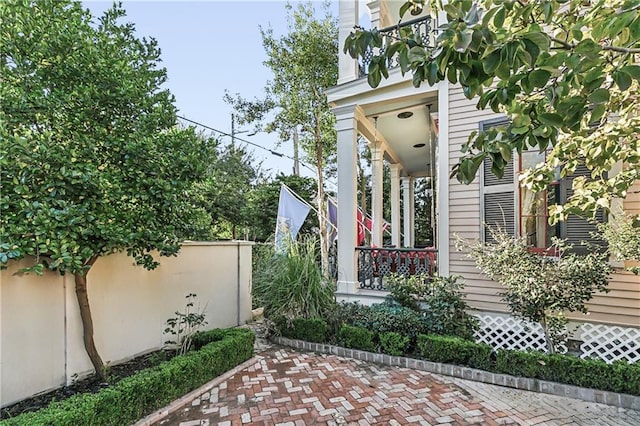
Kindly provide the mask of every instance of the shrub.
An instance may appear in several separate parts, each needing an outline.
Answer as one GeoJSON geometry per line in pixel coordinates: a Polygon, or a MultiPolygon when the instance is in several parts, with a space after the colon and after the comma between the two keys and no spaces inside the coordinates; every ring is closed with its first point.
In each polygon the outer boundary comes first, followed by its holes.
{"type": "Polygon", "coordinates": [[[607,291],[608,278],[611,270],[606,254],[592,253],[582,256],[566,253],[571,248],[558,238],[553,240],[553,245],[550,250],[558,255],[553,257],[533,253],[524,238],[513,238],[499,230],[492,230],[493,243],[476,242],[472,244],[462,241],[458,241],[458,248],[468,250],[479,269],[488,276],[503,285],[505,290],[501,295],[514,315],[540,324],[544,330],[547,347],[550,353],[554,353],[557,346],[566,339],[566,325],[568,321],[565,316],[565,312],[587,312],[586,304],[597,291],[607,291]]]}
{"type": "Polygon", "coordinates": [[[319,318],[296,318],[290,321],[282,317],[275,323],[283,337],[321,343],[327,341],[327,331],[328,329],[327,322],[319,318]]]}
{"type": "Polygon", "coordinates": [[[253,284],[253,290],[254,298],[264,304],[264,313],[266,318],[274,319],[280,317],[291,319],[300,317],[309,318],[320,317],[335,305],[334,284],[323,277],[320,265],[317,262],[317,244],[315,239],[308,237],[300,242],[292,242],[288,245],[287,252],[283,254],[276,254],[271,248],[271,256],[263,255],[261,264],[256,268],[253,284]]]}
{"type": "Polygon", "coordinates": [[[194,350],[184,355],[175,357],[155,367],[141,371],[113,385],[94,394],[78,394],[63,401],[51,403],[48,407],[36,412],[26,413],[4,421],[2,425],[13,426],[58,425],[62,426],[89,425],[111,425],[130,424],[223,373],[250,358],[253,353],[254,333],[247,329],[230,329],[195,334],[193,341],[194,347],[204,343],[208,335],[214,337],[215,341],[203,345],[200,350],[194,350]]]}
{"type": "Polygon", "coordinates": [[[408,346],[410,342],[410,338],[395,332],[384,332],[386,333],[381,333],[378,337],[380,345],[381,351],[383,353],[395,356],[400,356],[405,354],[408,346]]]}
{"type": "Polygon", "coordinates": [[[585,360],[568,355],[556,354],[548,355],[543,353],[499,350],[496,354],[496,364],[494,369],[498,372],[518,376],[534,378],[568,384],[577,386],[636,395],[640,395],[640,363],[630,364],[624,362],[616,362],[612,364],[607,364],[601,360],[585,360]]]}
{"type": "Polygon", "coordinates": [[[347,325],[343,325],[338,332],[338,341],[340,345],[349,348],[358,349],[368,351],[375,351],[375,345],[373,341],[374,333],[364,328],[347,325]]]}
{"type": "Polygon", "coordinates": [[[389,296],[392,301],[404,307],[422,313],[429,325],[429,332],[444,335],[453,335],[472,340],[474,332],[478,326],[477,320],[466,311],[470,309],[464,300],[463,283],[460,276],[442,277],[438,276],[418,275],[408,277],[397,275],[390,276],[386,285],[390,292],[389,296]]]}
{"type": "Polygon", "coordinates": [[[409,337],[410,341],[409,349],[413,349],[418,335],[429,331],[429,325],[421,314],[405,307],[382,304],[362,308],[360,314],[348,320],[348,323],[355,326],[365,328],[376,334],[380,334],[388,332],[395,332],[409,337]]]}
{"type": "Polygon", "coordinates": [[[456,337],[452,337],[433,335],[420,335],[418,338],[418,354],[424,358],[434,362],[448,363],[482,369],[491,369],[493,364],[492,355],[492,348],[487,345],[470,341],[456,337]]]}

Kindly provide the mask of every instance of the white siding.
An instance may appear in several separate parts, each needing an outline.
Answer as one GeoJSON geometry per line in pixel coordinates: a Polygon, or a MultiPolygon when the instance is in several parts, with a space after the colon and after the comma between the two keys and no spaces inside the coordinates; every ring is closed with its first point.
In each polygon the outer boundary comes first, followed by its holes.
{"type": "MultiPolygon", "coordinates": [[[[450,181],[449,205],[450,249],[450,274],[464,276],[467,300],[471,307],[485,311],[509,312],[498,294],[501,288],[499,284],[482,276],[473,263],[464,253],[456,252],[454,235],[467,239],[479,239],[481,226],[480,221],[480,188],[477,180],[468,185],[461,184],[455,178],[450,181]]],[[[581,321],[599,322],[635,326],[640,326],[640,277],[629,273],[618,272],[612,275],[609,293],[595,296],[589,305],[590,313],[586,316],[579,313],[573,314],[571,318],[581,321]]],[[[469,100],[465,98],[460,87],[451,87],[449,94],[449,166],[456,164],[461,154],[459,149],[467,140],[472,131],[479,129],[480,122],[499,118],[502,116],[491,111],[477,111],[476,106],[477,100],[469,100]]],[[[624,210],[640,214],[640,193],[631,192],[624,204],[624,210]]],[[[640,190],[640,184],[636,184],[632,190],[640,190]]]]}

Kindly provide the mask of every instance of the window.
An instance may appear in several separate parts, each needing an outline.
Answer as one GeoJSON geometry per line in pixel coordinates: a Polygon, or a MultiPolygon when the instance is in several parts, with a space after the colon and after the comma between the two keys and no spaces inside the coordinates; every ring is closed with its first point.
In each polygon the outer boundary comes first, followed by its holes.
{"type": "MultiPolygon", "coordinates": [[[[559,225],[549,225],[548,206],[560,203],[560,181],[555,181],[544,191],[537,193],[523,187],[519,187],[519,235],[525,237],[528,243],[535,251],[539,250],[543,253],[551,244],[552,237],[561,237],[561,231],[559,225]]],[[[526,151],[519,158],[519,172],[532,168],[545,160],[545,153],[536,151],[526,151]]]]}
{"type": "MultiPolygon", "coordinates": [[[[573,178],[580,176],[589,176],[590,172],[584,165],[580,165],[573,175],[555,181],[546,190],[536,194],[529,190],[518,185],[514,172],[519,173],[544,161],[546,153],[534,150],[525,152],[521,156],[514,155],[513,161],[506,167],[503,178],[499,179],[492,174],[490,160],[486,158],[483,167],[481,192],[483,231],[484,242],[492,242],[489,228],[499,227],[508,234],[513,236],[518,235],[524,237],[533,250],[542,253],[548,253],[547,249],[551,244],[552,237],[565,238],[568,243],[574,246],[573,252],[584,254],[590,248],[581,244],[585,241],[595,246],[604,248],[604,242],[594,238],[591,234],[597,229],[595,224],[579,216],[571,215],[566,221],[549,226],[548,207],[553,204],[563,204],[573,193],[572,188],[573,178]]],[[[481,130],[507,124],[505,120],[481,123],[481,130]]],[[[606,218],[600,210],[596,216],[596,222],[604,222],[606,218]]]]}

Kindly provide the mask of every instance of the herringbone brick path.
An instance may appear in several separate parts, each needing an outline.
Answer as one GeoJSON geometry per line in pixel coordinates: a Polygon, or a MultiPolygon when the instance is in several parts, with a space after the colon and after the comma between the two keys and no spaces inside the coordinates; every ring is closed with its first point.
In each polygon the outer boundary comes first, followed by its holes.
{"type": "Polygon", "coordinates": [[[565,398],[510,389],[401,368],[384,366],[335,356],[296,352],[290,349],[272,348],[261,353],[257,362],[194,400],[191,404],[159,422],[162,426],[231,425],[345,425],[465,425],[469,424],[498,425],[512,424],[527,425],[640,425],[640,412],[565,398]]]}

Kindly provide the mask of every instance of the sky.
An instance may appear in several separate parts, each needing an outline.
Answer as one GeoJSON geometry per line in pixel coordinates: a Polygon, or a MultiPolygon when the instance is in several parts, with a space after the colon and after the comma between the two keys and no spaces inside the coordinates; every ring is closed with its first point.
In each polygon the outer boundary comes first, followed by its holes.
{"type": "MultiPolygon", "coordinates": [[[[175,96],[180,115],[230,134],[232,108],[222,100],[227,89],[231,94],[239,93],[246,98],[262,98],[265,85],[273,74],[262,64],[266,59],[259,28],[272,27],[276,36],[287,34],[285,2],[268,0],[236,1],[211,0],[207,1],[125,1],[122,6],[127,12],[126,20],[135,24],[137,35],[156,38],[161,51],[162,65],[167,68],[168,78],[166,85],[175,96]]],[[[291,157],[292,149],[290,142],[276,147],[278,139],[276,134],[259,133],[249,137],[251,127],[236,126],[236,131],[248,131],[237,136],[291,157]]],[[[248,147],[253,150],[255,159],[262,162],[262,168],[273,175],[278,172],[291,173],[294,164],[291,159],[277,157],[264,150],[248,147]]],[[[96,17],[113,4],[108,1],[84,0],[83,4],[96,17]]],[[[335,0],[331,5],[332,14],[337,17],[339,3],[335,0]]],[[[221,143],[230,143],[230,137],[220,137],[221,143]]],[[[315,0],[316,11],[321,11],[321,4],[315,0]]],[[[308,170],[303,174],[313,176],[308,170]]]]}

